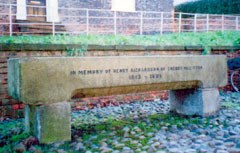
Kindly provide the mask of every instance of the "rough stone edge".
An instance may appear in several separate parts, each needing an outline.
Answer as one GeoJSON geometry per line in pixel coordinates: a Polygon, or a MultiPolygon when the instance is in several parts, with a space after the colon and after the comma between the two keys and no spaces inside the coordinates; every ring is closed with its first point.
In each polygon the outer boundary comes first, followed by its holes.
{"type": "MultiPolygon", "coordinates": [[[[165,46],[151,45],[147,46],[141,45],[88,45],[88,51],[107,51],[111,50],[122,51],[144,51],[142,50],[149,51],[196,51],[200,51],[204,50],[204,46],[165,46]]],[[[70,48],[75,48],[75,49],[83,47],[81,46],[83,45],[71,44],[22,44],[14,44],[0,43],[0,51],[62,51],[66,50],[70,48]]],[[[211,50],[217,50],[221,51],[232,50],[240,50],[240,46],[210,46],[211,50]]]]}
{"type": "Polygon", "coordinates": [[[8,94],[12,96],[15,99],[19,100],[21,99],[20,90],[21,86],[20,79],[21,81],[20,74],[20,70],[19,61],[21,60],[17,59],[9,59],[7,63],[8,67],[8,94]]]}

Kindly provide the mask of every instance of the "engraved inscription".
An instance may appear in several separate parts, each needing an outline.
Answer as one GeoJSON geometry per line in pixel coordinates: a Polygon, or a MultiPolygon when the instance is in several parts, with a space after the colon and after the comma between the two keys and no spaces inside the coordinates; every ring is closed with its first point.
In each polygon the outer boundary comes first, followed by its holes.
{"type": "Polygon", "coordinates": [[[162,78],[164,74],[161,72],[167,72],[190,71],[199,71],[203,69],[203,66],[199,65],[195,65],[193,66],[178,66],[160,67],[153,67],[135,68],[129,68],[111,69],[106,69],[80,70],[74,70],[70,71],[70,76],[86,76],[93,75],[112,74],[129,74],[128,80],[139,80],[143,78],[148,79],[160,79],[162,78]]]}

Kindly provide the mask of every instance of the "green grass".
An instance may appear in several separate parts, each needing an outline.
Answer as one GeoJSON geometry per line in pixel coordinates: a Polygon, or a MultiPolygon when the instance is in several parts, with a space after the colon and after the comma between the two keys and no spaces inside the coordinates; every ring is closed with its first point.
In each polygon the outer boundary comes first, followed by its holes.
{"type": "Polygon", "coordinates": [[[4,36],[0,37],[0,43],[6,43],[11,44],[15,43],[22,44],[85,44],[108,45],[154,45],[187,46],[189,45],[194,46],[234,46],[239,44],[240,40],[240,32],[232,31],[222,33],[222,32],[197,33],[191,33],[169,34],[164,34],[163,36],[159,35],[143,36],[136,35],[128,36],[102,35],[90,35],[70,36],[66,35],[48,36],[31,36],[27,35],[21,36],[14,36],[12,37],[8,36],[4,36]]]}
{"type": "Polygon", "coordinates": [[[204,48],[203,55],[209,54],[211,52],[211,48],[208,46],[238,46],[240,43],[240,32],[233,31],[229,31],[224,33],[220,32],[196,33],[186,33],[174,34],[154,35],[143,36],[137,35],[127,36],[105,35],[87,35],[71,36],[67,35],[47,36],[31,36],[27,35],[19,36],[4,36],[0,37],[0,43],[13,44],[78,44],[82,46],[79,48],[68,48],[64,49],[68,52],[68,56],[84,56],[84,52],[88,50],[88,45],[141,45],[148,46],[152,45],[169,46],[201,46],[204,48]]]}

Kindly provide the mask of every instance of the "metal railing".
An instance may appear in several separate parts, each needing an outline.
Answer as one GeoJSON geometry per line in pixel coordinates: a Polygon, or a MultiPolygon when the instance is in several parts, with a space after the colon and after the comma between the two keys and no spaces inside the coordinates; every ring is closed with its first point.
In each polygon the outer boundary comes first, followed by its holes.
{"type": "MultiPolygon", "coordinates": [[[[203,14],[198,14],[174,12],[157,12],[147,11],[125,12],[114,11],[110,10],[96,9],[70,8],[58,8],[58,14],[60,21],[58,22],[49,22],[45,21],[49,16],[45,14],[41,15],[32,14],[30,11],[26,14],[27,20],[16,20],[17,12],[16,14],[17,4],[0,4],[0,35],[10,35],[35,34],[49,34],[53,35],[60,34],[68,34],[72,35],[87,34],[104,34],[127,35],[135,34],[140,35],[160,34],[169,33],[194,32],[225,31],[231,30],[235,31],[239,31],[239,22],[240,16],[232,15],[203,14]],[[34,21],[34,18],[43,18],[44,21],[34,21]]],[[[26,5],[26,8],[38,8],[45,9],[45,13],[47,8],[43,6],[26,5]]]]}

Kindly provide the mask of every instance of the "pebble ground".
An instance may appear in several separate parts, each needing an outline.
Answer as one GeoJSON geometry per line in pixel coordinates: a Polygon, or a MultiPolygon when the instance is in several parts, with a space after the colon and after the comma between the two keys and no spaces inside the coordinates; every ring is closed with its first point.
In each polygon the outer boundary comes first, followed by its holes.
{"type": "MultiPolygon", "coordinates": [[[[157,99],[152,102],[144,102],[146,103],[137,102],[120,106],[100,108],[76,112],[72,112],[72,142],[60,142],[48,145],[39,145],[32,140],[30,145],[26,146],[26,140],[28,138],[14,142],[1,135],[1,130],[0,133],[0,151],[7,153],[13,151],[19,152],[23,151],[36,153],[49,152],[66,153],[64,152],[97,153],[169,153],[240,153],[240,94],[236,93],[229,93],[221,96],[221,107],[219,114],[210,118],[190,117],[179,116],[169,112],[169,105],[168,101],[161,101],[157,99]],[[5,147],[8,146],[8,150],[4,150],[5,147]],[[11,144],[4,143],[4,141],[9,143],[11,144]]],[[[10,133],[13,135],[22,134],[24,127],[24,119],[15,121],[6,121],[0,122],[0,128],[6,129],[10,129],[6,131],[14,131],[9,124],[18,125],[17,129],[20,131],[10,133]]]]}

